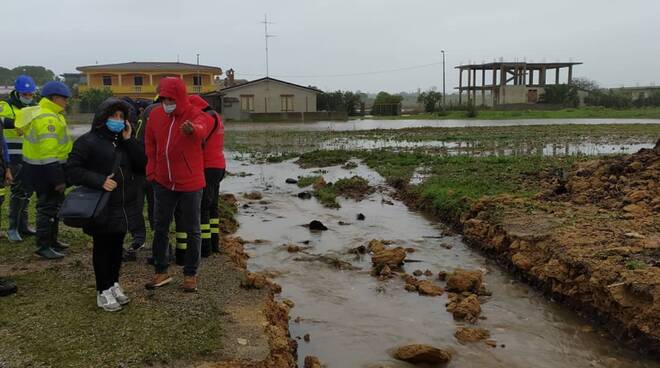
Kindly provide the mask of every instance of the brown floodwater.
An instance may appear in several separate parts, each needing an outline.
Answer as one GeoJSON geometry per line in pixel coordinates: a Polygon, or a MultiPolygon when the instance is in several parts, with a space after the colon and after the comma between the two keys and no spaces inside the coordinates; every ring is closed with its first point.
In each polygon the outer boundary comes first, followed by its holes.
{"type": "Polygon", "coordinates": [[[390,349],[404,344],[425,343],[451,350],[455,357],[447,367],[608,367],[660,367],[660,364],[623,347],[604,332],[592,328],[572,311],[549,300],[525,284],[519,282],[498,266],[464,244],[460,235],[444,235],[443,227],[391,198],[381,176],[362,165],[351,171],[332,166],[325,175],[327,181],[359,174],[381,189],[361,202],[339,199],[342,208],[335,210],[322,207],[315,199],[301,200],[293,195],[303,190],[294,185],[285,184],[285,178],[312,174],[314,169],[303,170],[290,161],[263,165],[230,160],[227,168],[232,172],[244,172],[252,176],[230,176],[222,184],[222,192],[237,194],[256,190],[264,193],[264,203],[239,199],[241,205],[247,203],[249,207],[239,209],[240,228],[237,235],[247,240],[266,240],[245,245],[251,257],[248,266],[251,271],[271,271],[277,274],[274,280],[284,288],[281,297],[293,300],[296,306],[291,310],[290,330],[294,338],[310,334],[310,342],[298,339],[299,364],[308,355],[316,355],[329,367],[414,367],[388,357],[390,349]],[[482,306],[482,314],[487,319],[478,321],[478,326],[488,329],[498,346],[492,349],[483,343],[460,344],[453,336],[456,328],[467,324],[455,321],[445,309],[446,297],[424,297],[405,291],[403,281],[397,278],[382,283],[370,275],[370,257],[357,258],[346,251],[374,239],[391,239],[397,245],[417,249],[408,257],[422,262],[406,264],[405,269],[409,274],[415,270],[450,271],[458,267],[484,270],[486,285],[493,295],[482,306]],[[310,247],[307,253],[332,256],[353,264],[358,270],[338,270],[322,262],[295,260],[306,255],[288,253],[281,245],[288,243],[300,244],[307,241],[310,247]],[[329,227],[328,231],[313,233],[302,225],[314,219],[320,220],[329,227]],[[356,221],[358,212],[367,216],[365,221],[356,221]],[[393,205],[386,204],[383,200],[392,201],[393,205]],[[340,220],[349,225],[339,225],[340,220]]]}

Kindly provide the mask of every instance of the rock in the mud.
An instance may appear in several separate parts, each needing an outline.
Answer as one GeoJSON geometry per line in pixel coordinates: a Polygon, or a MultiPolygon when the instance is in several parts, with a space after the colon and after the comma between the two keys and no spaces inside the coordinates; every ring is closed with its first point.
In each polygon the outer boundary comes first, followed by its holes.
{"type": "Polygon", "coordinates": [[[380,272],[380,276],[387,277],[389,277],[392,273],[392,272],[389,266],[385,265],[381,270],[380,272]]]}
{"type": "Polygon", "coordinates": [[[338,224],[341,226],[348,226],[353,224],[346,222],[340,220],[339,222],[338,220],[338,224]]]}
{"type": "Polygon", "coordinates": [[[407,248],[406,247],[406,252],[409,253],[415,253],[416,251],[416,249],[414,248],[409,248],[411,247],[407,248]]]}
{"type": "Polygon", "coordinates": [[[366,246],[362,245],[358,246],[349,250],[349,253],[354,254],[358,254],[362,255],[366,254],[368,250],[366,246]]]}
{"type": "Polygon", "coordinates": [[[288,184],[297,184],[298,182],[298,180],[293,178],[288,178],[284,181],[288,184]]]}
{"type": "Polygon", "coordinates": [[[373,239],[368,243],[367,248],[369,252],[376,253],[380,252],[386,249],[384,243],[380,240],[373,239]]]}
{"type": "Polygon", "coordinates": [[[431,296],[441,296],[444,291],[442,288],[432,283],[431,281],[427,280],[422,280],[417,283],[417,289],[420,295],[431,296]]]}
{"type": "Polygon", "coordinates": [[[247,289],[263,289],[269,285],[269,281],[264,275],[257,273],[247,272],[245,280],[241,284],[241,286],[247,289]]]}
{"type": "Polygon", "coordinates": [[[427,277],[431,277],[433,276],[433,272],[432,271],[427,269],[426,271],[425,269],[424,275],[427,277]]]}
{"type": "Polygon", "coordinates": [[[314,356],[306,356],[304,360],[304,368],[322,368],[321,362],[320,361],[318,357],[314,356]]]}
{"type": "Polygon", "coordinates": [[[305,249],[306,248],[293,244],[287,244],[289,245],[285,245],[288,253],[296,253],[301,251],[305,249]]]}
{"type": "Polygon", "coordinates": [[[359,213],[356,218],[358,219],[356,220],[363,221],[367,218],[366,217],[364,214],[360,213],[359,213]]]}
{"type": "Polygon", "coordinates": [[[297,194],[297,197],[301,199],[307,200],[312,198],[312,194],[309,192],[305,191],[297,194]]]}
{"type": "Polygon", "coordinates": [[[417,344],[403,346],[396,349],[393,354],[393,358],[414,364],[437,364],[446,363],[450,361],[452,357],[450,352],[427,345],[417,344]]]}
{"type": "Polygon", "coordinates": [[[451,313],[456,320],[465,320],[469,322],[473,322],[477,320],[481,312],[480,303],[478,299],[477,295],[472,294],[466,298],[460,299],[456,299],[447,305],[447,310],[451,313]]]}
{"type": "Polygon", "coordinates": [[[404,289],[409,292],[417,292],[417,287],[413,284],[405,284],[404,289]]]}
{"type": "Polygon", "coordinates": [[[461,269],[457,269],[448,276],[447,281],[447,290],[461,292],[467,291],[478,292],[481,286],[483,277],[481,271],[477,270],[472,271],[461,269]]]}
{"type": "Polygon", "coordinates": [[[413,273],[414,276],[417,277],[424,275],[422,274],[424,273],[420,270],[415,270],[413,273]]]}
{"type": "Polygon", "coordinates": [[[310,230],[317,231],[325,231],[329,229],[321,222],[317,220],[314,220],[310,222],[308,226],[310,230]]]}
{"type": "Polygon", "coordinates": [[[310,334],[306,334],[303,336],[303,340],[306,342],[310,342],[311,338],[310,339],[310,334]]]}
{"type": "Polygon", "coordinates": [[[404,261],[406,257],[406,253],[404,248],[400,247],[395,247],[397,248],[387,249],[377,252],[372,255],[372,263],[375,265],[386,265],[390,267],[397,267],[401,265],[404,261]]]}
{"type": "Polygon", "coordinates": [[[443,271],[440,271],[438,274],[438,280],[443,281],[445,281],[447,277],[447,272],[443,271]]]}
{"type": "Polygon", "coordinates": [[[256,192],[244,193],[244,197],[247,199],[252,200],[261,200],[263,197],[262,193],[258,192],[254,191],[256,192]]]}
{"type": "Polygon", "coordinates": [[[459,342],[463,343],[472,342],[476,342],[490,338],[490,332],[487,330],[482,328],[462,327],[458,328],[454,335],[459,342]]]}

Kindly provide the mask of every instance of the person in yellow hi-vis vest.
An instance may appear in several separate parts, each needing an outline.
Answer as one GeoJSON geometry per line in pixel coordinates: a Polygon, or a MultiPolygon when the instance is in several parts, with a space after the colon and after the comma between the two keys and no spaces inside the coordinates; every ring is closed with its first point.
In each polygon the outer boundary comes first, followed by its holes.
{"type": "Polygon", "coordinates": [[[36,90],[36,84],[30,76],[20,75],[15,79],[14,89],[6,100],[0,101],[0,118],[4,132],[4,136],[7,143],[7,153],[9,157],[11,172],[14,177],[9,204],[8,229],[7,233],[9,241],[14,242],[22,241],[23,237],[36,235],[35,231],[28,225],[28,212],[29,202],[32,192],[26,188],[23,178],[22,149],[23,139],[15,128],[15,121],[20,110],[27,107],[34,106],[34,94],[36,90]]]}
{"type": "Polygon", "coordinates": [[[63,252],[69,245],[58,241],[59,218],[58,213],[65,196],[66,184],[64,166],[72,149],[73,141],[69,134],[66,121],[62,113],[65,109],[71,93],[66,85],[57,81],[52,81],[45,84],[41,90],[42,97],[37,106],[22,109],[15,124],[16,128],[23,133],[24,139],[22,150],[26,182],[37,194],[36,244],[38,249],[35,253],[47,259],[58,259],[64,256],[63,252]]]}

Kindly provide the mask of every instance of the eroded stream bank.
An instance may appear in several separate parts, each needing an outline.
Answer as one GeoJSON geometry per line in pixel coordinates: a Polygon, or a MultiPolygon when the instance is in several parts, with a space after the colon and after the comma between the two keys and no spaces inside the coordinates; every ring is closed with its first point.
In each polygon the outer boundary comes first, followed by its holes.
{"type": "Polygon", "coordinates": [[[264,195],[260,200],[241,199],[238,219],[241,225],[237,234],[247,241],[246,248],[251,257],[247,266],[253,271],[268,271],[283,288],[282,297],[293,300],[290,328],[293,337],[298,337],[299,365],[307,355],[315,355],[330,367],[360,367],[365,366],[410,367],[389,357],[389,349],[409,343],[426,343],[454,351],[451,367],[656,367],[660,366],[621,346],[608,335],[596,330],[566,308],[550,302],[542,295],[516,280],[499,267],[465,245],[460,235],[453,235],[440,225],[412,211],[395,199],[381,176],[362,165],[349,169],[333,166],[320,173],[329,182],[356,175],[366,178],[379,189],[361,202],[339,198],[340,209],[322,207],[315,199],[303,200],[294,195],[304,190],[284,180],[306,175],[319,175],[316,169],[301,169],[292,162],[259,165],[234,161],[229,164],[233,172],[244,172],[223,181],[223,191],[236,194],[257,191],[264,195]],[[482,318],[475,325],[489,330],[496,347],[482,342],[461,345],[454,336],[457,328],[471,324],[457,321],[446,311],[447,293],[439,297],[425,297],[405,291],[405,282],[398,278],[382,281],[370,275],[371,257],[351,255],[348,250],[367,243],[372,239],[392,240],[394,245],[415,248],[408,258],[422,262],[407,263],[403,268],[409,275],[416,270],[431,270],[434,276],[427,278],[440,286],[445,286],[436,276],[441,271],[451,271],[457,268],[478,269],[483,272],[486,285],[492,296],[482,299],[482,318]],[[316,219],[323,222],[330,230],[313,233],[302,225],[316,219]],[[313,256],[320,255],[352,266],[339,269],[313,256]],[[290,253],[283,244],[295,244],[307,248],[304,253],[290,253]],[[364,221],[356,220],[359,213],[364,214],[364,221]]]}

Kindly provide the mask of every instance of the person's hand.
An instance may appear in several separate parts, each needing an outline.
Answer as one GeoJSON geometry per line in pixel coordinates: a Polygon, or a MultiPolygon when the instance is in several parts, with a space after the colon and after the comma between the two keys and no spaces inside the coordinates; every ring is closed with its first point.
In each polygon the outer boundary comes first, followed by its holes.
{"type": "Polygon", "coordinates": [[[117,186],[117,182],[112,179],[114,177],[114,173],[109,176],[106,179],[103,185],[103,189],[109,192],[113,191],[117,186]]]}
{"type": "Polygon", "coordinates": [[[13,176],[10,169],[8,167],[5,172],[5,185],[9,185],[9,186],[13,184],[14,180],[13,176]]]}
{"type": "Polygon", "coordinates": [[[126,119],[125,123],[125,127],[123,131],[122,132],[122,136],[123,140],[127,140],[131,138],[132,132],[132,127],[130,123],[126,119]]]}
{"type": "Polygon", "coordinates": [[[194,133],[194,129],[193,124],[189,121],[185,121],[181,126],[181,132],[186,135],[190,136],[191,135],[194,133]]]}
{"type": "Polygon", "coordinates": [[[63,194],[64,193],[66,189],[66,185],[65,183],[61,183],[61,184],[56,185],[54,189],[58,192],[63,194]]]}

